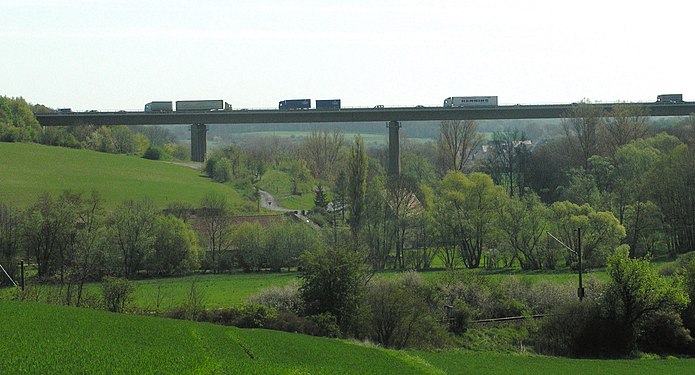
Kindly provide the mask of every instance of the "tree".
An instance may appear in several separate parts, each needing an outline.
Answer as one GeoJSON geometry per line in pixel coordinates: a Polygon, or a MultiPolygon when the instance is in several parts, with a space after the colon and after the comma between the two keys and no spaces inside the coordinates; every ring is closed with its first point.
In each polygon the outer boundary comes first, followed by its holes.
{"type": "Polygon", "coordinates": [[[231,234],[230,241],[233,245],[232,250],[235,263],[242,268],[244,272],[249,272],[259,270],[262,263],[263,253],[266,246],[266,230],[257,222],[243,222],[234,228],[231,234]]]}
{"type": "MultiPolygon", "coordinates": [[[[19,253],[21,241],[21,236],[22,220],[20,212],[17,209],[0,202],[0,263],[13,279],[16,277],[17,263],[20,255],[19,253]]],[[[0,285],[5,285],[11,283],[4,276],[0,274],[0,285]]]]}
{"type": "Polygon", "coordinates": [[[363,230],[363,237],[368,250],[367,259],[373,270],[383,270],[386,266],[394,243],[394,239],[390,234],[390,229],[387,217],[387,205],[384,196],[385,187],[384,176],[380,176],[373,179],[367,187],[366,196],[365,198],[367,207],[369,207],[365,214],[365,222],[363,230]]]}
{"type": "MultiPolygon", "coordinates": [[[[433,152],[430,150],[426,150],[424,148],[415,148],[411,145],[408,150],[404,149],[401,153],[401,160],[402,166],[401,171],[401,175],[413,178],[420,183],[431,185],[435,183],[438,179],[437,173],[433,164],[427,157],[420,154],[422,152],[433,152]]],[[[436,146],[429,142],[424,146],[432,148],[436,151],[436,146]]]]}
{"type": "Polygon", "coordinates": [[[524,134],[518,130],[508,129],[502,132],[494,132],[492,142],[492,157],[486,161],[483,170],[488,173],[492,177],[496,184],[506,186],[510,196],[514,196],[516,190],[519,195],[523,195],[526,187],[525,177],[530,151],[527,145],[528,141],[524,134]]]}
{"type": "Polygon", "coordinates": [[[341,216],[344,223],[345,219],[345,206],[346,202],[347,190],[348,181],[347,176],[344,170],[340,170],[336,179],[335,183],[335,187],[333,191],[335,199],[334,204],[334,208],[339,207],[341,212],[341,216]]]}
{"type": "Polygon", "coordinates": [[[648,110],[641,106],[625,104],[618,104],[612,107],[611,111],[605,121],[602,130],[602,136],[608,155],[612,157],[617,149],[635,140],[645,137],[649,129],[649,123],[648,110]]]}
{"type": "Polygon", "coordinates": [[[356,248],[356,251],[359,247],[360,240],[359,238],[363,223],[366,209],[365,200],[367,181],[368,158],[363,138],[359,135],[355,135],[354,143],[350,150],[350,154],[348,166],[348,191],[347,196],[350,207],[349,214],[349,222],[356,248]]]}
{"type": "Polygon", "coordinates": [[[70,193],[65,193],[55,201],[50,194],[46,193],[39,197],[38,201],[27,210],[27,218],[24,222],[23,233],[24,242],[27,249],[27,255],[35,257],[40,278],[48,278],[58,273],[63,281],[65,268],[69,262],[68,258],[76,233],[76,210],[70,199],[70,193]]]}
{"type": "Polygon", "coordinates": [[[311,133],[305,138],[303,143],[300,147],[300,153],[307,162],[309,168],[315,178],[326,180],[331,180],[334,176],[335,168],[339,165],[339,161],[341,154],[341,150],[344,144],[344,135],[340,129],[334,129],[330,132],[327,128],[320,131],[315,131],[311,133]]]}
{"type": "MultiPolygon", "coordinates": [[[[579,205],[566,201],[553,203],[551,207],[553,214],[551,219],[553,224],[551,232],[570,248],[577,249],[577,229],[581,229],[582,238],[581,243],[585,267],[599,267],[604,265],[607,257],[621,242],[626,235],[625,230],[612,213],[607,211],[597,212],[589,204],[579,205]]],[[[567,266],[575,266],[578,260],[575,253],[567,252],[566,260],[567,266]]]]}
{"type": "Polygon", "coordinates": [[[437,218],[439,225],[447,228],[442,232],[449,236],[448,242],[457,246],[467,268],[479,268],[483,250],[489,242],[494,240],[496,228],[496,220],[501,201],[505,194],[503,188],[495,185],[488,175],[481,173],[473,173],[469,177],[460,172],[450,172],[443,178],[439,199],[434,203],[437,207],[437,218]]]}
{"type": "Polygon", "coordinates": [[[695,150],[690,150],[687,145],[679,145],[669,152],[664,154],[649,173],[645,182],[649,190],[649,197],[660,207],[663,214],[665,223],[669,225],[670,232],[671,250],[672,254],[690,251],[695,249],[695,150]]]}
{"type": "Polygon", "coordinates": [[[118,126],[114,126],[110,128],[114,144],[114,152],[121,154],[130,154],[134,153],[138,151],[136,139],[135,134],[127,126],[122,125],[118,126]]]}
{"type": "Polygon", "coordinates": [[[9,142],[27,142],[38,141],[42,132],[41,127],[34,115],[31,108],[23,98],[11,98],[0,95],[0,141],[9,142]]]}
{"type": "Polygon", "coordinates": [[[659,207],[649,200],[649,190],[646,181],[649,172],[656,164],[661,156],[661,152],[644,141],[634,141],[615,150],[615,172],[614,195],[615,207],[620,223],[624,225],[628,234],[626,242],[630,247],[631,256],[643,255],[646,251],[653,250],[658,237],[657,232],[664,230],[659,207]]]}
{"type": "Polygon", "coordinates": [[[300,257],[303,270],[300,275],[300,294],[305,307],[305,314],[310,315],[328,313],[336,317],[337,322],[343,334],[347,333],[354,324],[358,310],[358,301],[363,291],[364,279],[363,261],[360,253],[340,248],[322,248],[314,252],[306,252],[300,257]]]}
{"type": "Polygon", "coordinates": [[[455,171],[462,171],[472,151],[479,146],[483,139],[481,135],[477,133],[477,122],[474,120],[446,120],[441,122],[438,144],[442,173],[452,170],[455,171]]]}
{"type": "Polygon", "coordinates": [[[548,204],[561,199],[563,191],[561,187],[567,185],[567,175],[565,171],[573,166],[568,159],[566,152],[565,142],[561,140],[556,140],[537,145],[529,156],[527,176],[526,180],[529,187],[540,197],[543,202],[548,204]]]}
{"type": "Polygon", "coordinates": [[[316,207],[325,209],[327,207],[328,203],[327,197],[322,184],[318,184],[315,191],[314,206],[316,207]]]}
{"type": "Polygon", "coordinates": [[[76,286],[75,297],[75,305],[79,307],[82,303],[84,286],[86,282],[100,279],[104,272],[106,257],[106,247],[107,229],[105,223],[105,217],[99,194],[93,191],[87,199],[78,198],[77,221],[78,228],[73,245],[71,262],[68,269],[68,286],[66,296],[66,300],[69,305],[72,300],[72,284],[76,286]]]}
{"type": "Polygon", "coordinates": [[[523,197],[507,199],[500,212],[501,226],[508,243],[514,251],[522,269],[534,270],[554,267],[554,257],[547,253],[548,249],[544,248],[543,244],[549,225],[550,210],[543,204],[535,194],[528,194],[523,197]]]}
{"type": "Polygon", "coordinates": [[[405,176],[391,176],[386,180],[385,193],[385,198],[389,214],[387,217],[391,219],[392,237],[394,238],[396,247],[395,262],[397,267],[402,269],[405,268],[404,255],[404,249],[407,236],[407,231],[417,216],[422,213],[422,207],[417,196],[419,189],[416,181],[412,178],[405,176]]]}
{"type": "Polygon", "coordinates": [[[370,339],[385,347],[399,349],[413,345],[417,341],[429,344],[436,340],[440,345],[442,337],[435,334],[439,326],[426,303],[418,294],[419,290],[403,280],[417,274],[406,273],[403,277],[396,279],[375,279],[368,284],[363,299],[368,309],[367,318],[365,324],[369,329],[368,335],[370,339]]]}
{"type": "Polygon", "coordinates": [[[207,248],[205,269],[209,267],[217,272],[221,270],[220,258],[222,253],[230,251],[232,246],[229,226],[230,222],[227,212],[227,201],[225,197],[218,193],[211,192],[207,194],[202,198],[198,216],[203,229],[204,242],[207,248]]]}
{"type": "Polygon", "coordinates": [[[562,118],[561,122],[565,135],[565,140],[567,144],[567,150],[576,164],[582,166],[588,170],[589,168],[588,161],[591,156],[598,154],[600,150],[599,135],[604,115],[601,109],[592,105],[588,100],[584,100],[575,106],[562,118]]]}
{"type": "Polygon", "coordinates": [[[636,328],[640,321],[659,311],[673,311],[677,313],[688,305],[689,299],[682,286],[682,280],[678,277],[667,278],[659,275],[657,269],[646,259],[633,259],[629,257],[629,251],[626,247],[622,247],[609,257],[607,270],[611,279],[606,290],[605,305],[608,311],[608,318],[615,322],[625,335],[625,347],[626,353],[635,348],[637,332],[636,328]]]}
{"type": "Polygon", "coordinates": [[[181,274],[198,268],[199,264],[199,253],[197,236],[189,224],[178,218],[173,216],[157,216],[153,230],[155,238],[153,245],[153,251],[149,253],[145,261],[147,270],[158,276],[167,276],[181,274]]]}
{"type": "Polygon", "coordinates": [[[300,255],[305,251],[314,252],[319,246],[319,241],[316,231],[304,223],[288,222],[284,222],[271,225],[266,231],[266,237],[263,254],[263,259],[265,264],[274,271],[280,271],[282,267],[286,267],[289,273],[291,267],[297,267],[300,255]]]}
{"type": "Polygon", "coordinates": [[[618,217],[621,223],[623,223],[625,210],[628,205],[645,201],[648,193],[645,188],[645,179],[648,173],[660,158],[661,152],[643,142],[634,142],[617,149],[614,154],[615,166],[614,190],[618,217]]]}
{"type": "Polygon", "coordinates": [[[138,133],[145,135],[149,140],[150,144],[157,147],[163,147],[167,144],[176,143],[176,136],[168,129],[164,127],[160,126],[142,126],[137,129],[138,133]]]}
{"type": "Polygon", "coordinates": [[[140,201],[128,200],[119,205],[111,215],[109,220],[110,224],[109,229],[111,242],[118,251],[117,258],[121,265],[121,274],[129,278],[134,277],[136,273],[143,266],[143,262],[153,249],[153,245],[156,239],[154,229],[157,214],[153,203],[149,200],[145,199],[140,201]]]}

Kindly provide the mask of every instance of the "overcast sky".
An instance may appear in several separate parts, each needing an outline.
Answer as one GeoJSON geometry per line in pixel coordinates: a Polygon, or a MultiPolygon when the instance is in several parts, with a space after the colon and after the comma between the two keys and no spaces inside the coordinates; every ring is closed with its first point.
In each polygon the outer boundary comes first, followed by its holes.
{"type": "Polygon", "coordinates": [[[0,0],[0,95],[25,97],[29,102],[78,110],[142,110],[145,103],[155,100],[224,99],[236,108],[274,108],[280,100],[297,98],[342,99],[343,106],[440,105],[449,96],[497,95],[501,104],[574,102],[587,98],[593,101],[654,101],[660,93],[684,93],[684,100],[695,100],[693,5],[692,1],[643,1],[447,0],[348,0],[239,1],[55,0],[0,0]]]}

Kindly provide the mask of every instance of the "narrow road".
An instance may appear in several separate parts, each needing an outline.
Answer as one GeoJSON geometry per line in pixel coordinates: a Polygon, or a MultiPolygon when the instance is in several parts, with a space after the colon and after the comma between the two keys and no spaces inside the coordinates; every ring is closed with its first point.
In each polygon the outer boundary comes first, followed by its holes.
{"type": "Polygon", "coordinates": [[[267,192],[262,190],[258,190],[261,195],[261,201],[260,203],[261,207],[273,211],[278,211],[282,212],[293,211],[280,206],[274,196],[267,192]]]}
{"type": "Polygon", "coordinates": [[[267,192],[262,190],[258,190],[261,195],[261,207],[269,210],[281,212],[293,212],[293,216],[300,221],[308,225],[317,230],[321,230],[320,226],[319,226],[304,215],[303,215],[301,210],[291,210],[280,206],[274,196],[267,192]]]}

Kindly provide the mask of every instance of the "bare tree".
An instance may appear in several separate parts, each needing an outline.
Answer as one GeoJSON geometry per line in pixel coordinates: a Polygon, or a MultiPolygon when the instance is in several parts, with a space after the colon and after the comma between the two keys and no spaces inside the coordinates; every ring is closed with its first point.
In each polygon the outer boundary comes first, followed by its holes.
{"type": "Polygon", "coordinates": [[[530,142],[523,132],[516,130],[506,129],[505,131],[493,133],[492,144],[491,157],[487,158],[483,166],[483,171],[487,173],[492,177],[496,184],[506,186],[510,196],[514,196],[516,190],[520,196],[523,196],[526,185],[525,179],[527,170],[527,166],[530,152],[529,148],[530,142]]]}
{"type": "Polygon", "coordinates": [[[221,194],[209,193],[201,201],[201,207],[199,211],[199,219],[202,226],[207,249],[206,259],[210,262],[205,265],[211,267],[216,271],[220,271],[220,254],[231,250],[231,233],[229,229],[230,222],[227,213],[227,201],[221,194]]]}
{"type": "Polygon", "coordinates": [[[395,240],[396,250],[395,266],[402,269],[405,268],[404,254],[407,231],[415,217],[422,213],[422,207],[416,195],[418,188],[417,182],[414,178],[407,176],[390,176],[386,183],[385,198],[391,215],[389,215],[392,222],[392,233],[395,240]]]}
{"type": "Polygon", "coordinates": [[[472,151],[482,143],[483,138],[477,131],[477,122],[474,120],[446,120],[441,122],[440,129],[440,134],[438,142],[439,155],[443,174],[449,170],[462,171],[464,166],[472,151]]]}
{"type": "Polygon", "coordinates": [[[612,157],[617,149],[625,145],[634,140],[642,138],[647,135],[649,128],[649,123],[648,110],[642,106],[623,104],[618,104],[613,107],[609,117],[607,117],[602,130],[603,139],[605,143],[607,154],[612,157]]]}
{"type": "Polygon", "coordinates": [[[306,160],[311,171],[314,177],[326,180],[332,179],[341,154],[339,154],[344,144],[344,135],[340,129],[335,129],[331,131],[324,129],[321,131],[314,131],[305,139],[299,151],[301,156],[306,160]]]}
{"type": "Polygon", "coordinates": [[[566,137],[567,146],[573,160],[588,170],[588,161],[590,157],[599,153],[599,131],[602,125],[604,114],[601,109],[592,105],[588,100],[584,100],[574,107],[565,115],[561,121],[566,137]]]}

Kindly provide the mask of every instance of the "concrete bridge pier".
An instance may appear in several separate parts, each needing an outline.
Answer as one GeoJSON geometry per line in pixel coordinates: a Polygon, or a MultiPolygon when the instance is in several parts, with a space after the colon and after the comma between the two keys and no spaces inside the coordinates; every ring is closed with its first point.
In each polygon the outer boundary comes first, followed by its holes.
{"type": "Polygon", "coordinates": [[[401,126],[400,122],[396,121],[390,121],[387,126],[389,129],[389,141],[388,164],[388,176],[400,176],[401,169],[400,158],[400,149],[399,130],[401,126]]]}
{"type": "Polygon", "coordinates": [[[191,160],[195,162],[204,162],[206,158],[206,140],[207,126],[204,124],[193,124],[190,129],[191,131],[191,160]]]}

